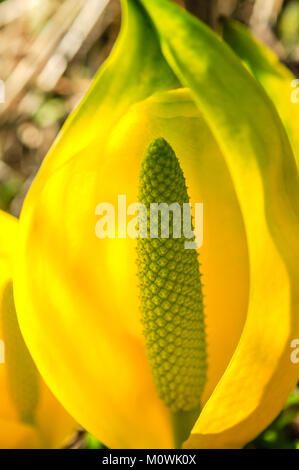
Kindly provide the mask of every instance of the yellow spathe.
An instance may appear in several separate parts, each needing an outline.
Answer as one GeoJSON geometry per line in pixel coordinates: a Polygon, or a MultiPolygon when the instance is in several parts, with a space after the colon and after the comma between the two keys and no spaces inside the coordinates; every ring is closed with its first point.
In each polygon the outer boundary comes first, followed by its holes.
{"type": "Polygon", "coordinates": [[[38,373],[21,336],[18,325],[13,301],[12,286],[13,258],[16,247],[18,223],[16,219],[1,211],[0,216],[0,300],[0,337],[4,355],[0,364],[0,386],[1,390],[0,411],[0,448],[55,448],[64,445],[75,430],[75,425],[74,421],[57,401],[45,384],[38,373]]]}
{"type": "Polygon", "coordinates": [[[200,253],[207,331],[208,355],[208,377],[202,401],[203,408],[185,447],[241,447],[266,427],[278,413],[298,378],[299,370],[290,360],[290,342],[299,335],[298,312],[299,250],[298,246],[299,182],[293,151],[274,105],[228,46],[198,21],[166,0],[132,1],[124,2],[124,21],[120,38],[110,58],[96,78],[90,91],[69,119],[47,157],[27,197],[21,216],[19,249],[15,279],[15,297],[21,329],[36,364],[57,397],[75,419],[109,447],[128,448],[170,447],[174,446],[169,411],[158,397],[148,364],[140,319],[136,264],[136,239],[98,239],[95,233],[96,205],[106,201],[117,207],[118,195],[127,195],[127,205],[137,201],[138,179],[141,159],[150,142],[159,137],[166,139],[175,151],[186,178],[191,203],[204,202],[204,241],[200,253]]]}

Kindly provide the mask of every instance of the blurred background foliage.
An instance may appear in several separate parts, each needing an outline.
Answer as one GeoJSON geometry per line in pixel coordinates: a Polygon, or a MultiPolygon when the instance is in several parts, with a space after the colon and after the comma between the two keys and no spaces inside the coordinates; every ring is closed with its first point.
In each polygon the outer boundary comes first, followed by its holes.
{"type": "MultiPolygon", "coordinates": [[[[95,73],[111,51],[120,27],[120,9],[119,0],[0,0],[0,79],[5,82],[6,98],[4,103],[0,103],[0,208],[18,216],[26,193],[43,159],[69,113],[76,105],[87,89],[95,73]]],[[[236,17],[246,23],[260,39],[274,50],[280,59],[299,77],[299,0],[174,0],[214,27],[220,14],[236,17]]],[[[248,448],[299,448],[299,388],[290,397],[279,417],[256,439],[247,445],[248,448]]],[[[81,429],[69,446],[75,448],[104,448],[103,444],[81,429]]]]}

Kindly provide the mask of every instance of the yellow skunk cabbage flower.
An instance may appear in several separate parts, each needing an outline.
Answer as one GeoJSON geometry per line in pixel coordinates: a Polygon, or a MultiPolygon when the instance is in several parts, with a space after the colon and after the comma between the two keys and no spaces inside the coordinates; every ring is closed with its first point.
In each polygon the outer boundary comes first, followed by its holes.
{"type": "Polygon", "coordinates": [[[295,158],[284,127],[272,102],[259,84],[229,47],[202,23],[167,0],[123,0],[123,22],[121,34],[111,56],[100,71],[86,97],[68,120],[46,159],[29,192],[21,215],[20,240],[15,285],[17,310],[23,335],[39,368],[58,399],[79,422],[108,446],[122,448],[154,448],[184,446],[188,448],[241,447],[265,428],[278,413],[295,384],[299,374],[298,366],[291,361],[291,341],[299,336],[298,296],[299,268],[299,184],[295,158]],[[198,250],[186,249],[184,237],[176,238],[176,230],[182,226],[174,223],[169,237],[149,238],[148,214],[153,203],[203,205],[203,244],[198,250]],[[138,227],[139,238],[128,237],[132,224],[138,227]],[[143,207],[136,222],[132,218],[137,207],[143,207]]]}
{"type": "Polygon", "coordinates": [[[14,306],[12,282],[12,260],[16,246],[17,223],[16,219],[0,210],[0,341],[1,350],[0,365],[0,386],[1,390],[0,409],[0,448],[54,448],[63,445],[75,429],[74,421],[56,400],[41,378],[36,368],[25,344],[20,331],[14,306]]]}

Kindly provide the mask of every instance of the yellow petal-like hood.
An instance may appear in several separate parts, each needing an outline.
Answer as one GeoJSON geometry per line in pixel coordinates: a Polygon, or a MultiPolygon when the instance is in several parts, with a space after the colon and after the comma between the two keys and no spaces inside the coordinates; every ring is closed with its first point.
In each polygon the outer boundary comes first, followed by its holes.
{"type": "Polygon", "coordinates": [[[27,311],[26,315],[20,317],[23,331],[40,369],[46,374],[47,380],[55,385],[55,393],[79,422],[111,447],[172,447],[168,412],[155,391],[148,365],[140,321],[139,300],[135,261],[136,241],[129,238],[98,240],[94,229],[97,220],[95,209],[98,203],[105,201],[117,205],[117,194],[126,194],[128,205],[137,199],[139,164],[145,149],[153,138],[162,135],[172,144],[178,154],[188,182],[191,201],[203,201],[205,208],[205,236],[207,240],[200,252],[203,269],[208,334],[209,378],[205,394],[205,401],[221,376],[236,346],[245,320],[248,292],[247,248],[241,215],[231,181],[219,150],[209,130],[193,104],[187,91],[183,90],[160,95],[133,107],[119,122],[111,134],[105,149],[89,148],[43,182],[43,191],[37,196],[33,189],[23,223],[31,234],[26,243],[26,255],[34,268],[22,273],[22,277],[27,280],[24,290],[18,293],[27,311]],[[30,295],[32,287],[41,280],[51,301],[47,309],[44,302],[45,294],[42,288],[34,297],[30,295]],[[39,341],[43,330],[52,337],[50,350],[60,366],[55,365],[45,342],[39,341]],[[229,330],[229,336],[222,341],[223,329],[229,330]],[[35,330],[31,329],[32,321],[36,325],[35,330]]]}
{"type": "Polygon", "coordinates": [[[204,202],[204,243],[200,251],[204,286],[208,349],[208,379],[202,401],[204,407],[187,442],[186,447],[240,447],[256,435],[275,417],[298,378],[298,367],[290,362],[290,341],[299,335],[297,286],[299,276],[298,223],[299,202],[298,177],[294,156],[287,135],[274,106],[263,90],[225,43],[198,21],[166,0],[125,1],[124,24],[120,38],[109,60],[95,80],[90,92],[68,121],[45,161],[27,197],[21,216],[20,241],[15,281],[16,301],[21,328],[33,357],[46,380],[62,403],[79,422],[110,447],[172,447],[173,441],[169,412],[157,395],[149,368],[140,319],[136,265],[135,241],[128,238],[98,239],[95,234],[96,206],[104,201],[117,207],[117,195],[126,195],[127,203],[136,202],[140,161],[150,141],[163,136],[175,150],[186,178],[191,203],[204,202]],[[173,90],[181,85],[189,89],[173,90]]]}
{"type": "Polygon", "coordinates": [[[54,448],[63,445],[75,430],[75,424],[73,420],[56,400],[39,375],[25,345],[20,332],[15,311],[12,288],[13,257],[15,253],[18,227],[17,220],[1,211],[0,216],[1,233],[0,238],[0,330],[1,348],[0,379],[1,390],[0,411],[1,430],[0,435],[0,448],[54,448]]]}

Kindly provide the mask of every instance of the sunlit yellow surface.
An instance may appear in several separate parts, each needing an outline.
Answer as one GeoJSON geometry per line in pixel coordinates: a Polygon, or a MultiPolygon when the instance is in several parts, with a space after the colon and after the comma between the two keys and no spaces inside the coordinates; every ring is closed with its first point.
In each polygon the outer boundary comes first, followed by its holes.
{"type": "Polygon", "coordinates": [[[16,219],[0,211],[0,337],[3,355],[1,355],[0,372],[0,448],[55,448],[66,444],[76,427],[74,421],[57,401],[46,386],[35,368],[18,328],[12,293],[12,273],[13,265],[12,261],[16,246],[18,224],[16,219]],[[21,410],[25,408],[30,410],[32,407],[32,422],[23,419],[21,410]],[[29,376],[29,370],[33,373],[33,377],[29,376]]]}
{"type": "Polygon", "coordinates": [[[204,243],[199,251],[204,287],[208,351],[208,378],[202,400],[203,408],[185,447],[241,447],[260,432],[275,418],[299,377],[298,367],[290,362],[290,341],[299,335],[298,308],[299,256],[299,184],[295,158],[287,135],[273,104],[260,86],[230,49],[203,25],[167,1],[156,0],[124,1],[124,25],[118,42],[111,57],[95,80],[90,91],[68,121],[46,159],[27,197],[22,214],[15,281],[16,303],[21,328],[30,350],[41,372],[59,400],[79,422],[109,447],[128,448],[172,447],[174,443],[169,412],[157,395],[149,368],[140,319],[136,262],[136,241],[131,239],[98,239],[95,234],[96,206],[106,201],[117,207],[117,195],[126,195],[128,204],[137,201],[138,178],[141,159],[150,142],[162,135],[174,149],[185,175],[191,204],[204,202],[204,243]]]}

